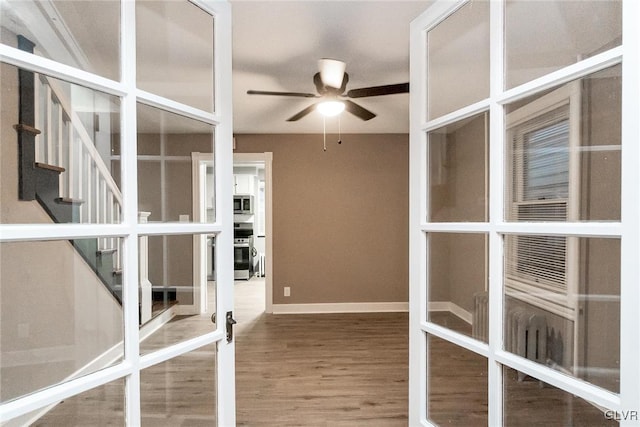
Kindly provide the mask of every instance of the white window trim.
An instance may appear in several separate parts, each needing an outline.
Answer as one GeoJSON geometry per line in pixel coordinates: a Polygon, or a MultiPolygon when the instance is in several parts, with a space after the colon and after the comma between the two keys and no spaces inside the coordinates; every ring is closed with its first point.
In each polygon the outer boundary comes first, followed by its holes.
{"type": "MultiPolygon", "coordinates": [[[[506,144],[507,158],[511,158],[513,147],[511,131],[538,117],[568,105],[567,117],[569,124],[569,181],[568,196],[566,200],[566,221],[579,221],[580,192],[579,188],[580,180],[580,153],[579,149],[581,138],[581,81],[572,81],[506,115],[505,123],[507,133],[506,144]]],[[[505,294],[526,302],[542,309],[561,316],[575,322],[577,315],[577,305],[579,256],[578,237],[566,237],[566,269],[565,273],[566,293],[560,293],[544,285],[539,285],[523,279],[513,278],[505,278],[505,294]]],[[[506,196],[510,204],[524,204],[524,201],[514,201],[513,186],[508,182],[506,196]]]]}

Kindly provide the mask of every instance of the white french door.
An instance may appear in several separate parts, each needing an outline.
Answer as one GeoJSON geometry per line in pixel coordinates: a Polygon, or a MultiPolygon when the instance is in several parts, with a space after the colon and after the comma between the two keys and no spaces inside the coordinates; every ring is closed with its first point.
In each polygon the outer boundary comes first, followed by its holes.
{"type": "Polygon", "coordinates": [[[3,170],[3,209],[0,218],[1,291],[3,296],[0,422],[20,426],[37,421],[79,426],[102,422],[135,426],[189,421],[222,426],[235,425],[235,363],[233,333],[233,218],[232,203],[231,8],[225,0],[74,2],[48,0],[40,2],[2,1],[0,53],[2,88],[12,95],[2,100],[3,170]],[[16,163],[15,133],[44,146],[36,159],[47,172],[60,174],[60,193],[48,201],[44,191],[58,183],[37,178],[34,193],[29,199],[27,178],[16,163]],[[191,153],[206,153],[213,170],[208,199],[211,215],[193,215],[191,153]],[[215,282],[207,282],[203,255],[197,253],[207,237],[215,239],[215,282]],[[25,102],[35,102],[35,120],[20,108],[25,102]],[[176,315],[187,315],[188,327],[169,319],[176,315]],[[96,201],[101,197],[110,202],[103,210],[96,201]],[[56,212],[55,203],[70,205],[56,212]]]}
{"type": "Polygon", "coordinates": [[[640,34],[636,26],[640,3],[631,1],[438,0],[411,24],[410,247],[410,344],[409,425],[527,425],[533,421],[547,425],[640,425],[640,287],[640,195],[640,148],[640,34]]]}

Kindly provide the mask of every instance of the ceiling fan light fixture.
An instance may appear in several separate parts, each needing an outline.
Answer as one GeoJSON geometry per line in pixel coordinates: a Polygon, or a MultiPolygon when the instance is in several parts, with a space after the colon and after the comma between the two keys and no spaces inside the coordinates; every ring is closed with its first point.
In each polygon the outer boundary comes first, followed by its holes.
{"type": "Polygon", "coordinates": [[[316,105],[317,112],[318,111],[323,115],[329,117],[335,116],[339,114],[344,111],[345,107],[344,102],[340,101],[324,101],[316,105]]]}
{"type": "Polygon", "coordinates": [[[324,85],[327,86],[338,89],[342,86],[346,64],[341,61],[327,58],[323,58],[318,61],[321,79],[324,85]]]}

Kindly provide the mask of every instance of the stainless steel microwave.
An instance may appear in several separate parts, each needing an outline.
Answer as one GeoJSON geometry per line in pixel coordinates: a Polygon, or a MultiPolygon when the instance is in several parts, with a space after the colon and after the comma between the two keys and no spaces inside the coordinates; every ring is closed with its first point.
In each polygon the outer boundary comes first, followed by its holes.
{"type": "Polygon", "coordinates": [[[233,201],[234,209],[234,214],[244,214],[253,215],[253,195],[234,195],[233,201]]]}

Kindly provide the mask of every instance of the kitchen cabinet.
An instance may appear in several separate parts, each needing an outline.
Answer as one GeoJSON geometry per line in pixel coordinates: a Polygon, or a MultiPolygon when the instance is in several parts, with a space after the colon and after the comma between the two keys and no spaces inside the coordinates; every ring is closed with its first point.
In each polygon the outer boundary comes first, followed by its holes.
{"type": "Polygon", "coordinates": [[[253,195],[254,191],[254,176],[246,174],[234,174],[234,194],[240,195],[240,194],[244,195],[249,194],[253,195]]]}

